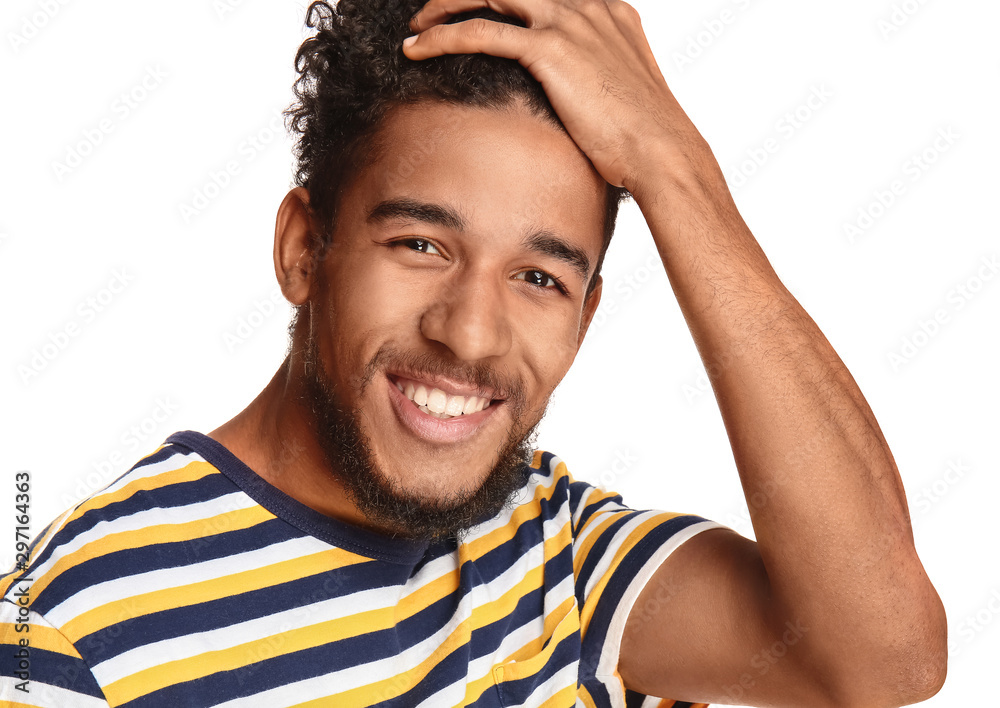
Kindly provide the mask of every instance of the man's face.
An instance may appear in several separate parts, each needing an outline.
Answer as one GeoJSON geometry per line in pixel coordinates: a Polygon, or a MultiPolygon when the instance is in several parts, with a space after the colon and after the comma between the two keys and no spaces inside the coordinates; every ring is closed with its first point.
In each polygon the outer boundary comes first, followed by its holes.
{"type": "Polygon", "coordinates": [[[544,413],[548,398],[571,364],[600,294],[585,295],[601,247],[605,183],[565,133],[524,109],[477,109],[425,101],[391,112],[377,136],[380,148],[343,195],[331,247],[317,267],[304,324],[307,334],[307,399],[315,412],[314,433],[358,508],[375,523],[405,535],[433,536],[453,532],[481,517],[496,514],[523,480],[516,470],[530,449],[531,434],[544,413]]]}

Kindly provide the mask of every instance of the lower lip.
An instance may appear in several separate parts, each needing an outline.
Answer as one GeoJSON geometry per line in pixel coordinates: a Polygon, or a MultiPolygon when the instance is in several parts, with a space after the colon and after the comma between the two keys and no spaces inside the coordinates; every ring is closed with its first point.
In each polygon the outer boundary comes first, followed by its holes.
{"type": "Polygon", "coordinates": [[[456,416],[448,419],[440,419],[419,410],[414,402],[405,396],[391,379],[386,378],[389,391],[389,396],[398,417],[406,426],[420,438],[430,442],[441,443],[452,443],[459,442],[470,437],[477,432],[502,404],[494,403],[481,411],[472,414],[456,416]]]}

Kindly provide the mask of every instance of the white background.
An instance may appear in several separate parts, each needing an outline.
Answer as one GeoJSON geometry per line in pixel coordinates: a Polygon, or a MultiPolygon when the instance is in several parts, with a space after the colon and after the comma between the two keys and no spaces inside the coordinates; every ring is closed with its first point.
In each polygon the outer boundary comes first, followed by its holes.
{"type": "MultiPolygon", "coordinates": [[[[244,407],[269,379],[284,355],[287,306],[268,307],[275,285],[270,254],[275,209],[291,183],[290,145],[273,116],[291,101],[292,57],[302,37],[303,2],[183,0],[171,3],[5,0],[0,15],[0,243],[2,420],[0,513],[13,517],[13,472],[31,470],[34,533],[77,499],[116,477],[176,429],[212,430],[244,407]],[[212,181],[229,162],[239,170],[221,190],[212,181]],[[180,213],[201,191],[211,196],[196,215],[180,213]]],[[[996,213],[1000,4],[986,0],[848,0],[834,4],[767,0],[702,2],[636,1],[667,80],[729,175],[738,205],[783,280],[813,316],[847,363],[878,417],[907,486],[918,550],[948,609],[952,650],[948,683],[929,706],[996,706],[995,672],[1000,653],[1000,568],[995,520],[1000,460],[997,443],[999,277],[979,281],[977,271],[1000,254],[996,213]],[[877,199],[897,181],[897,194],[886,208],[877,199]],[[851,239],[844,227],[866,226],[851,239]],[[938,310],[944,324],[926,326],[938,310]],[[926,153],[925,171],[912,160],[926,153]]],[[[626,205],[605,266],[605,305],[573,369],[556,395],[538,444],[563,456],[576,476],[620,490],[632,505],[700,513],[752,534],[724,430],[692,342],[660,269],[645,267],[653,246],[638,210],[626,205]]],[[[0,559],[6,567],[13,559],[13,534],[0,537],[0,559]]]]}

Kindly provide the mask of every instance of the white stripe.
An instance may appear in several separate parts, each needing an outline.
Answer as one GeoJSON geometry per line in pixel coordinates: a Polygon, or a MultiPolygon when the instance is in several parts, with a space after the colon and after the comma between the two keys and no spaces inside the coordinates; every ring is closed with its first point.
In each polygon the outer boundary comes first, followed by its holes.
{"type": "MultiPolygon", "coordinates": [[[[645,512],[633,513],[631,518],[623,525],[619,526],[612,535],[598,562],[594,567],[585,587],[584,596],[588,602],[594,587],[607,573],[610,567],[618,557],[624,543],[635,530],[643,524],[660,515],[660,512],[645,512]]],[[[589,556],[596,551],[592,547],[588,554],[588,560],[592,561],[589,556]]],[[[578,547],[583,540],[582,538],[574,544],[578,547]]],[[[599,524],[595,521],[591,528],[595,528],[599,524]]],[[[606,529],[605,534],[610,533],[606,529]]]]}
{"type": "Polygon", "coordinates": [[[126,576],[90,586],[71,596],[48,612],[48,616],[53,623],[61,626],[77,616],[95,608],[112,603],[122,603],[122,612],[128,615],[127,599],[150,592],[183,587],[200,582],[224,577],[322,551],[329,550],[330,546],[309,536],[277,543],[251,551],[175,568],[165,568],[126,576]]]}
{"type": "MultiPolygon", "coordinates": [[[[261,692],[245,698],[234,699],[218,705],[228,708],[246,708],[264,705],[277,708],[329,696],[332,685],[340,692],[345,692],[375,683],[388,677],[397,677],[415,667],[438,650],[443,642],[461,622],[469,616],[469,596],[465,596],[448,623],[426,639],[396,655],[358,666],[352,667],[261,692]]],[[[395,696],[413,688],[400,677],[398,682],[390,684],[384,693],[373,694],[370,699],[374,703],[388,699],[390,691],[395,696]]]]}
{"type": "Polygon", "coordinates": [[[399,600],[399,587],[371,589],[272,614],[243,622],[143,645],[97,664],[92,668],[102,684],[108,684],[143,670],[210,652],[232,649],[245,643],[270,639],[267,648],[256,656],[248,647],[246,658],[242,665],[251,664],[279,654],[286,641],[285,633],[343,617],[345,607],[383,608],[395,606],[399,600]]]}
{"type": "MultiPolygon", "coordinates": [[[[210,651],[225,650],[247,643],[283,635],[286,631],[325,622],[345,616],[345,608],[384,608],[397,606],[402,599],[444,576],[458,572],[457,559],[452,553],[435,559],[425,566],[402,587],[377,588],[342,595],[307,606],[290,609],[276,614],[202,632],[194,633],[141,646],[97,664],[94,668],[103,683],[110,683],[147,668],[210,651]]],[[[248,554],[226,557],[227,570],[234,566],[237,572],[256,565],[285,560],[296,554],[303,555],[295,546],[301,542],[289,541],[268,549],[268,557],[250,559],[248,554]]],[[[512,567],[488,586],[479,586],[472,592],[492,599],[522,577],[526,570],[512,567]]],[[[168,578],[148,577],[164,575],[164,571],[156,571],[142,576],[132,576],[120,589],[138,595],[142,585],[154,590],[163,587],[168,578]]],[[[276,639],[273,649],[279,650],[284,639],[276,639]]],[[[263,657],[249,656],[246,663],[253,663],[263,657]]],[[[189,568],[185,568],[184,576],[193,580],[189,568]]],[[[197,570],[206,564],[190,567],[197,570]]]]}
{"type": "Polygon", "coordinates": [[[67,543],[63,543],[50,557],[33,572],[36,578],[40,578],[63,557],[81,548],[88,543],[116,533],[137,530],[161,523],[184,523],[188,521],[201,520],[227,512],[251,507],[257,504],[240,490],[232,493],[203,502],[179,507],[157,507],[108,521],[102,521],[86,531],[79,534],[67,543]]]}
{"type": "MultiPolygon", "coordinates": [[[[269,690],[244,699],[235,699],[221,705],[231,708],[265,705],[282,706],[329,696],[330,685],[337,686],[337,691],[347,691],[374,683],[389,677],[407,673],[436,652],[442,643],[460,623],[470,618],[473,604],[479,605],[501,595],[503,587],[508,588],[523,576],[523,569],[512,568],[487,586],[479,586],[461,600],[459,606],[447,624],[431,636],[396,656],[392,656],[323,676],[304,680],[291,685],[269,690]]],[[[486,675],[505,657],[540,636],[544,627],[544,617],[533,616],[523,626],[509,630],[495,654],[480,657],[470,662],[465,679],[443,688],[443,692],[464,696],[466,683],[486,675]]],[[[544,602],[545,611],[550,612],[573,594],[573,577],[568,575],[545,595],[544,602]]],[[[395,605],[395,597],[383,597],[371,602],[359,593],[350,600],[350,607],[373,606],[376,601],[383,606],[395,605]]],[[[412,685],[400,683],[388,686],[393,695],[405,693],[412,685]]],[[[388,693],[371,698],[373,702],[390,698],[388,693]]],[[[432,706],[436,703],[425,701],[425,705],[432,706]]]]}
{"type": "MultiPolygon", "coordinates": [[[[87,497],[65,511],[54,521],[45,542],[34,549],[32,557],[40,556],[78,509],[84,505],[91,506],[91,500],[114,492],[129,484],[136,479],[142,479],[151,477],[171,471],[177,467],[178,457],[175,456],[164,461],[145,466],[136,470],[131,470],[117,480],[113,480],[87,497]]],[[[39,577],[55,562],[52,558],[33,572],[34,577],[39,577]]],[[[200,457],[192,453],[191,457],[196,461],[202,461],[200,457]]],[[[60,548],[59,553],[65,554],[65,546],[60,548]]]]}
{"type": "Polygon", "coordinates": [[[557,672],[532,692],[524,702],[518,705],[529,707],[538,706],[546,699],[554,695],[568,686],[576,687],[578,679],[578,662],[571,662],[557,672]]]}
{"type": "Polygon", "coordinates": [[[621,641],[627,620],[635,602],[649,580],[671,553],[691,538],[704,531],[714,528],[723,528],[721,524],[711,521],[703,521],[691,525],[673,535],[653,553],[645,564],[637,572],[622,596],[610,622],[595,676],[608,686],[615,708],[624,708],[624,699],[618,691],[619,679],[613,674],[617,670],[621,641]]]}
{"type": "Polygon", "coordinates": [[[16,685],[22,683],[19,679],[3,676],[0,679],[0,705],[16,702],[40,708],[109,708],[109,704],[104,699],[85,695],[47,684],[42,683],[34,678],[28,683],[29,693],[17,689],[16,685]]]}

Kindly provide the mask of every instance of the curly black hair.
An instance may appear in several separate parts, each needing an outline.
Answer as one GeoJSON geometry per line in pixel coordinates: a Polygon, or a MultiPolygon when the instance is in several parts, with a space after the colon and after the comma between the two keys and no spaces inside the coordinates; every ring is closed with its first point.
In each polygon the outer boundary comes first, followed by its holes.
{"type": "MultiPolygon", "coordinates": [[[[329,247],[341,194],[375,147],[372,139],[391,107],[428,99],[469,106],[503,108],[520,100],[534,113],[562,127],[540,84],[517,61],[483,54],[447,55],[421,61],[409,60],[401,51],[402,40],[412,33],[407,25],[426,0],[341,0],[334,5],[328,2],[313,2],[306,13],[306,26],[318,30],[299,47],[295,60],[298,77],[293,87],[297,101],[285,112],[291,132],[297,133],[295,185],[307,188],[316,229],[313,247],[319,256],[329,247]]],[[[587,292],[592,291],[614,229],[620,202],[629,195],[625,189],[607,185],[603,247],[587,292]]],[[[453,16],[452,22],[478,17],[524,26],[522,21],[484,9],[453,16]]]]}

